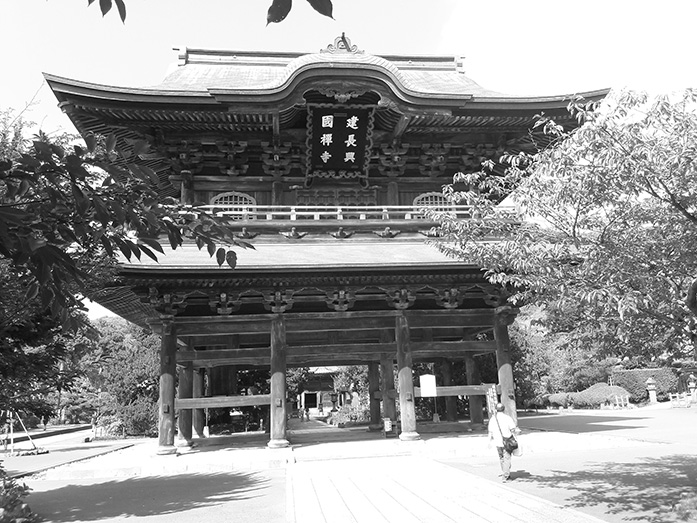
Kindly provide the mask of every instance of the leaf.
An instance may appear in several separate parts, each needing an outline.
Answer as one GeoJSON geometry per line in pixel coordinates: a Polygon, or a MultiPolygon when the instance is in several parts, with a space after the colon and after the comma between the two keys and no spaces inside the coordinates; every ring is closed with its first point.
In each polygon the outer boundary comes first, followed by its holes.
{"type": "Polygon", "coordinates": [[[33,301],[38,295],[40,290],[40,287],[37,282],[32,282],[29,286],[26,292],[25,297],[26,301],[29,302],[33,301]]]}
{"type": "Polygon", "coordinates": [[[113,152],[116,145],[117,139],[116,135],[112,133],[106,139],[106,145],[105,143],[107,153],[111,153],[113,152]]]}
{"type": "Polygon", "coordinates": [[[110,0],[99,0],[100,2],[100,8],[103,16],[107,14],[111,8],[112,6],[112,1],[110,0]]]}
{"type": "Polygon", "coordinates": [[[267,25],[270,23],[278,23],[282,21],[286,18],[290,11],[292,6],[292,0],[274,0],[268,11],[267,16],[267,25]]]}
{"type": "Polygon", "coordinates": [[[333,6],[331,0],[308,0],[308,1],[315,11],[323,15],[333,19],[332,12],[333,14],[333,6]]]}
{"type": "Polygon", "coordinates": [[[141,243],[140,242],[139,247],[143,253],[144,253],[150,258],[154,261],[158,262],[158,259],[155,253],[149,248],[145,245],[141,243]]]}
{"type": "Polygon", "coordinates": [[[141,246],[144,244],[161,253],[164,254],[164,250],[160,244],[156,239],[142,237],[138,239],[141,246]]]}
{"type": "Polygon", "coordinates": [[[91,133],[88,133],[88,134],[84,136],[85,143],[89,152],[92,153],[95,151],[97,143],[95,136],[91,133]]]}
{"type": "Polygon", "coordinates": [[[158,185],[160,181],[158,177],[156,172],[151,168],[147,166],[143,165],[141,166],[140,166],[142,171],[146,174],[148,178],[154,185],[158,185]]]}
{"type": "Polygon", "coordinates": [[[135,158],[148,151],[149,146],[147,140],[140,139],[132,141],[132,151],[131,153],[135,158]]]}
{"type": "Polygon", "coordinates": [[[237,260],[237,256],[235,252],[231,250],[227,252],[226,256],[226,260],[229,266],[234,269],[236,266],[237,260]]]}
{"type": "Polygon", "coordinates": [[[109,256],[113,256],[114,254],[113,246],[109,239],[103,236],[100,239],[100,241],[109,256]]]}
{"type": "Polygon", "coordinates": [[[126,8],[125,4],[123,0],[114,0],[115,3],[117,7],[121,20],[125,23],[126,15],[126,8]]]}
{"type": "Polygon", "coordinates": [[[226,250],[223,248],[219,248],[216,252],[216,260],[219,266],[222,266],[226,258],[226,250]]]}

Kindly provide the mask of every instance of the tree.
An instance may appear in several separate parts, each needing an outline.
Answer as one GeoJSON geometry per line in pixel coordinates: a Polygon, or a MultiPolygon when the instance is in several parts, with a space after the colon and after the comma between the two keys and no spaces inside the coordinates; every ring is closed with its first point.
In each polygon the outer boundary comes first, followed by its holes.
{"type": "Polygon", "coordinates": [[[157,404],[159,397],[159,359],[160,337],[151,332],[119,318],[105,318],[97,321],[95,327],[100,331],[99,347],[98,351],[90,355],[91,360],[89,376],[92,389],[99,394],[97,407],[99,416],[106,416],[115,421],[111,425],[118,427],[122,433],[133,435],[152,435],[157,433],[157,404]]]}
{"type": "MultiPolygon", "coordinates": [[[[204,211],[198,206],[184,206],[174,199],[161,197],[158,191],[160,181],[153,170],[137,163],[139,156],[147,151],[146,140],[119,142],[115,135],[103,137],[86,135],[84,144],[69,143],[68,137],[57,143],[40,133],[28,148],[24,143],[14,121],[7,117],[0,122],[0,260],[7,260],[28,302],[39,296],[42,305],[66,323],[75,321],[69,312],[80,304],[79,294],[85,295],[90,290],[90,272],[95,260],[114,259],[120,254],[128,259],[144,256],[157,260],[157,253],[164,253],[160,238],[167,238],[172,249],[182,246],[185,238],[192,238],[200,249],[205,247],[219,265],[226,263],[232,267],[236,265],[236,254],[230,247],[249,247],[226,227],[228,222],[204,211]]],[[[0,323],[0,337],[10,326],[0,323]]]]}
{"type": "MultiPolygon", "coordinates": [[[[273,0],[267,14],[267,23],[278,23],[284,20],[289,13],[292,7],[292,0],[273,0]]],[[[112,8],[115,5],[122,21],[125,22],[126,16],[126,6],[124,0],[99,0],[99,5],[103,16],[107,14],[112,8]]],[[[315,11],[332,19],[333,6],[331,0],[307,0],[315,11]]],[[[94,0],[88,0],[88,6],[96,1],[94,0]]]]}
{"type": "Polygon", "coordinates": [[[692,247],[697,238],[697,91],[691,89],[679,94],[650,97],[645,93],[626,91],[613,93],[602,103],[573,102],[569,108],[581,125],[569,132],[543,116],[537,124],[551,143],[535,153],[504,156],[501,160],[509,166],[503,175],[492,175],[490,163],[481,172],[457,175],[445,191],[455,201],[472,205],[472,219],[460,221],[440,212],[442,238],[437,243],[443,252],[483,267],[489,280],[504,287],[513,303],[540,303],[550,305],[558,323],[568,314],[576,321],[569,333],[604,346],[607,353],[622,347],[651,358],[684,356],[695,339],[697,325],[686,300],[696,292],[697,256],[692,247]],[[519,207],[521,221],[498,205],[506,196],[519,207]]]}

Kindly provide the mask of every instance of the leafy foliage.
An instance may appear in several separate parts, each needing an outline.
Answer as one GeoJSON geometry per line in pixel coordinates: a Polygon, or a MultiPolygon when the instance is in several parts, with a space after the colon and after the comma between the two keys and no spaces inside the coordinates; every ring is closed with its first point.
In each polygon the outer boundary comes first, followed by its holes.
{"type": "Polygon", "coordinates": [[[691,247],[697,237],[697,91],[687,90],[680,94],[650,97],[646,94],[628,91],[616,92],[601,104],[574,102],[569,109],[582,125],[568,132],[544,116],[537,124],[551,144],[533,153],[506,154],[501,158],[509,167],[503,175],[491,176],[491,163],[476,173],[458,173],[445,192],[456,202],[472,205],[472,219],[459,221],[444,213],[434,213],[441,223],[440,249],[447,254],[483,267],[489,280],[506,288],[511,302],[544,304],[557,309],[556,319],[562,322],[566,312],[575,320],[572,328],[556,325],[579,343],[596,345],[607,355],[623,351],[644,355],[649,359],[682,357],[692,349],[697,331],[696,319],[685,300],[697,273],[697,257],[691,247]],[[506,197],[517,205],[519,216],[506,212],[497,204],[506,197]]]}
{"type": "Polygon", "coordinates": [[[671,368],[656,368],[652,369],[640,369],[618,370],[612,373],[613,383],[626,389],[629,393],[633,402],[640,402],[648,400],[647,379],[651,376],[656,382],[656,391],[657,399],[662,401],[668,399],[668,394],[677,390],[678,379],[675,370],[671,368]]]}
{"type": "Polygon", "coordinates": [[[30,508],[23,500],[29,494],[30,490],[25,484],[20,484],[14,479],[9,477],[4,469],[0,465],[0,523],[13,523],[17,522],[28,523],[33,523],[39,521],[39,517],[31,512],[30,508]]]}
{"type": "Polygon", "coordinates": [[[327,422],[334,425],[346,425],[366,423],[370,421],[370,409],[364,404],[355,404],[346,404],[340,407],[337,412],[332,412],[327,422]]]}
{"type": "Polygon", "coordinates": [[[361,366],[340,366],[332,375],[334,383],[334,390],[339,391],[354,392],[358,394],[360,404],[367,404],[368,400],[369,386],[367,366],[363,365],[361,366]]]}
{"type": "Polygon", "coordinates": [[[170,198],[162,198],[158,191],[159,179],[153,169],[137,163],[139,155],[147,151],[146,141],[119,143],[115,135],[102,138],[91,135],[85,136],[85,145],[59,144],[40,134],[29,149],[3,147],[4,159],[0,159],[0,259],[8,260],[28,302],[39,296],[42,305],[65,322],[71,321],[70,309],[80,304],[75,294],[89,289],[90,273],[80,266],[79,260],[99,259],[103,254],[113,259],[119,254],[127,259],[147,257],[157,261],[157,253],[164,253],[160,238],[166,238],[172,250],[180,247],[188,236],[194,240],[199,249],[206,248],[211,257],[215,256],[219,265],[236,266],[236,254],[226,246],[249,246],[234,236],[226,226],[228,222],[193,206],[185,206],[170,198]]]}
{"type": "MultiPolygon", "coordinates": [[[[273,0],[267,14],[267,23],[278,23],[284,20],[289,13],[292,7],[292,0],[273,0]]],[[[124,0],[99,0],[99,6],[103,16],[107,14],[115,4],[120,18],[125,23],[126,15],[126,6],[124,0]]],[[[331,0],[308,0],[313,9],[323,15],[332,19],[333,5],[331,0]]],[[[94,4],[95,0],[88,0],[88,5],[94,4]]]]}
{"type": "Polygon", "coordinates": [[[570,401],[574,407],[587,408],[597,408],[606,404],[613,404],[615,397],[620,397],[629,396],[628,391],[619,386],[611,386],[606,383],[597,383],[582,391],[570,394],[570,401]]]}
{"type": "Polygon", "coordinates": [[[92,355],[93,360],[91,374],[92,389],[99,394],[97,407],[99,415],[109,419],[112,430],[116,427],[125,435],[154,435],[157,431],[157,404],[159,397],[159,354],[160,340],[158,336],[119,318],[103,318],[95,324],[101,335],[99,342],[99,352],[92,355]]]}

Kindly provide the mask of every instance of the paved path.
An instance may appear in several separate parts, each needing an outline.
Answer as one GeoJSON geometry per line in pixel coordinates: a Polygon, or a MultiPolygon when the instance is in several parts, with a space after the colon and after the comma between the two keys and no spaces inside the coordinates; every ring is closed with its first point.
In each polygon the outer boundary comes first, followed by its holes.
{"type": "Polygon", "coordinates": [[[362,459],[326,462],[322,461],[298,463],[288,468],[289,504],[286,516],[286,523],[427,523],[451,523],[455,522],[482,523],[544,522],[553,523],[585,523],[600,521],[572,509],[566,509],[537,497],[519,493],[501,484],[482,480],[473,475],[439,464],[428,458],[412,456],[406,457],[362,459]]]}
{"type": "Polygon", "coordinates": [[[204,444],[180,456],[155,456],[156,442],[148,439],[129,447],[24,478],[33,491],[28,500],[30,506],[48,522],[195,522],[240,521],[245,523],[478,522],[625,522],[630,520],[662,523],[676,520],[669,511],[678,494],[697,486],[697,447],[692,436],[697,408],[676,410],[554,414],[521,418],[525,455],[514,460],[514,482],[500,484],[495,451],[488,448],[483,429],[461,424],[457,433],[429,433],[424,430],[422,442],[401,442],[361,428],[336,429],[317,422],[294,425],[291,449],[265,449],[266,435],[254,433],[207,439],[204,444]]]}

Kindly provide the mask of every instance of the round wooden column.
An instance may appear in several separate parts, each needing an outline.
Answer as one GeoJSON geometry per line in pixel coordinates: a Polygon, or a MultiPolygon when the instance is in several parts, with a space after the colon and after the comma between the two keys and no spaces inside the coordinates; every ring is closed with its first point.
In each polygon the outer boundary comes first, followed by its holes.
{"type": "MultiPolygon", "coordinates": [[[[193,409],[193,419],[192,423],[193,427],[193,436],[199,438],[204,438],[205,436],[204,432],[205,422],[205,409],[193,409]]],[[[193,387],[192,396],[195,398],[201,398],[205,396],[204,386],[205,382],[204,377],[205,369],[196,369],[193,373],[193,387]]]]}
{"type": "Polygon", "coordinates": [[[384,356],[381,360],[380,364],[381,368],[381,395],[383,406],[383,417],[388,418],[394,422],[396,422],[396,409],[394,375],[394,360],[392,356],[384,356]]]}
{"type": "Polygon", "coordinates": [[[501,399],[501,403],[505,406],[505,412],[517,422],[517,415],[515,393],[515,387],[510,356],[510,340],[507,326],[512,323],[515,317],[515,313],[513,308],[509,306],[505,306],[497,308],[496,321],[494,328],[494,335],[496,342],[496,356],[501,399]]]}
{"type": "Polygon", "coordinates": [[[376,362],[368,362],[368,374],[370,403],[370,420],[369,431],[377,431],[382,429],[380,402],[380,399],[375,395],[380,389],[380,373],[379,364],[376,362]]]}
{"type": "Polygon", "coordinates": [[[282,448],[290,445],[286,437],[287,406],[286,397],[286,340],[285,319],[279,314],[271,321],[271,352],[270,367],[271,379],[270,383],[271,393],[270,418],[270,440],[267,447],[274,448],[282,448]]]}
{"type": "MultiPolygon", "coordinates": [[[[468,396],[470,415],[470,422],[477,424],[484,424],[484,413],[483,411],[484,397],[478,395],[468,396]]],[[[473,355],[467,354],[465,357],[465,361],[467,385],[477,385],[481,384],[481,380],[477,362],[473,355]]]]}
{"type": "Polygon", "coordinates": [[[412,369],[412,359],[410,343],[410,335],[408,322],[406,317],[402,313],[395,318],[395,336],[397,347],[397,357],[399,390],[401,425],[401,431],[399,438],[404,441],[416,440],[421,437],[416,431],[415,398],[414,391],[412,369]]]}
{"type": "Polygon", "coordinates": [[[157,454],[172,454],[177,452],[174,446],[175,408],[176,356],[177,343],[176,328],[171,318],[163,319],[163,331],[161,340],[160,359],[159,415],[158,436],[158,447],[157,454]]]}
{"type": "MultiPolygon", "coordinates": [[[[178,437],[176,441],[176,446],[181,447],[191,446],[193,442],[192,439],[192,426],[193,414],[192,409],[180,409],[178,417],[178,437]]],[[[179,368],[178,397],[181,399],[193,397],[193,363],[187,363],[179,368]]]]}
{"type": "MultiPolygon", "coordinates": [[[[452,362],[448,359],[444,359],[439,362],[439,369],[443,378],[443,386],[452,386],[452,362]]],[[[457,396],[445,396],[446,418],[447,421],[457,421],[457,396]]]]}

